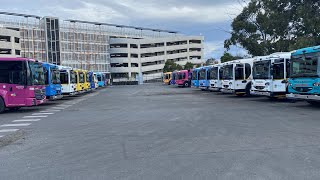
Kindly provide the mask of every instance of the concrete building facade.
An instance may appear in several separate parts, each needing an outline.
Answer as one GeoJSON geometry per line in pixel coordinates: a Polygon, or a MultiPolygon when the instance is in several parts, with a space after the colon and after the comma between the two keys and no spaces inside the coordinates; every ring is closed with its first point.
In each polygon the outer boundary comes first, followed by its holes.
{"type": "Polygon", "coordinates": [[[110,38],[110,45],[111,69],[114,80],[119,81],[128,79],[131,80],[136,80],[139,75],[142,74],[144,80],[151,79],[161,78],[163,69],[166,61],[171,60],[180,65],[184,66],[188,62],[195,64],[203,64],[203,44],[204,38],[201,36],[184,36],[180,35],[180,36],[156,38],[133,39],[131,38],[110,38]]]}
{"type": "Polygon", "coordinates": [[[0,57],[20,57],[21,55],[20,33],[19,29],[1,28],[0,26],[0,57]]]}

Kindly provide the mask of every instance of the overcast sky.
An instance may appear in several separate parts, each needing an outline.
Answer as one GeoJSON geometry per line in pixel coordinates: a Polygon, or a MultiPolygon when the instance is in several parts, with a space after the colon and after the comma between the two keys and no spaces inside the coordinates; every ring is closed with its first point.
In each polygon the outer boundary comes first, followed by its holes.
{"type": "MultiPolygon", "coordinates": [[[[223,43],[230,35],[226,32],[231,30],[230,24],[235,16],[240,13],[245,3],[240,4],[241,0],[77,0],[13,0],[6,0],[1,3],[0,10],[11,12],[31,14],[42,16],[53,16],[65,19],[73,19],[130,25],[172,30],[177,31],[189,35],[205,35],[205,58],[213,57],[220,58],[224,51],[223,43]]],[[[245,53],[245,51],[239,48],[232,48],[231,53],[235,55],[245,53]]]]}

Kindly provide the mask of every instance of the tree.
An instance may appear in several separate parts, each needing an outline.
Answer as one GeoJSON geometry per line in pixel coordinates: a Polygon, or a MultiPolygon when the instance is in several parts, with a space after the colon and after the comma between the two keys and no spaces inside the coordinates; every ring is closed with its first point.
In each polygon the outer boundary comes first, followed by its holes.
{"type": "Polygon", "coordinates": [[[225,51],[223,56],[221,58],[221,63],[227,62],[230,61],[239,59],[243,59],[243,57],[238,56],[234,56],[229,53],[225,51]]]}
{"type": "Polygon", "coordinates": [[[172,72],[176,70],[181,70],[183,69],[181,65],[176,64],[175,62],[171,60],[167,60],[165,63],[165,65],[163,71],[164,73],[168,72],[172,72]]]}
{"type": "Polygon", "coordinates": [[[249,53],[255,56],[266,55],[276,52],[284,52],[299,48],[320,44],[320,2],[313,0],[255,0],[251,0],[239,15],[233,20],[232,25],[231,37],[225,41],[225,48],[229,49],[233,45],[239,45],[248,50],[249,53]]]}
{"type": "Polygon", "coordinates": [[[194,68],[194,64],[190,62],[187,62],[185,66],[184,65],[184,69],[188,70],[189,69],[193,69],[194,68]]]}
{"type": "Polygon", "coordinates": [[[210,58],[206,60],[206,63],[207,67],[209,65],[214,65],[216,60],[214,58],[210,58]]]}

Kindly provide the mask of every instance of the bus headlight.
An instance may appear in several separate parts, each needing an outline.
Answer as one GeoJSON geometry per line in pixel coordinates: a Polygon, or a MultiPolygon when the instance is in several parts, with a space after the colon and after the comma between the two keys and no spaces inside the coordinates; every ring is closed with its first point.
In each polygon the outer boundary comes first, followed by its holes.
{"type": "Polygon", "coordinates": [[[317,82],[312,85],[314,86],[320,86],[320,83],[318,82],[317,82]]]}
{"type": "Polygon", "coordinates": [[[268,81],[266,84],[265,82],[265,86],[269,86],[270,84],[268,81]]]}

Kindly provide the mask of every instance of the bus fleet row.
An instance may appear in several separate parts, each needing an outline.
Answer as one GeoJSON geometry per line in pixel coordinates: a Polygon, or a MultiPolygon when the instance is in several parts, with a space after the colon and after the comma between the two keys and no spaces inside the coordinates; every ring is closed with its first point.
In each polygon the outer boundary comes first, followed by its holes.
{"type": "Polygon", "coordinates": [[[192,86],[202,90],[219,91],[226,93],[232,93],[241,96],[260,95],[272,98],[280,98],[301,99],[306,100],[311,104],[319,104],[320,100],[320,46],[313,47],[309,47],[289,52],[276,53],[266,56],[260,56],[252,58],[236,60],[209,66],[202,67],[191,70],[187,70],[165,73],[164,76],[164,84],[176,84],[181,87],[192,86]],[[181,74],[185,74],[185,76],[181,76],[181,74]]]}
{"type": "Polygon", "coordinates": [[[92,72],[85,70],[62,66],[41,62],[32,59],[22,58],[0,58],[0,113],[4,112],[5,108],[15,110],[22,107],[35,106],[43,103],[49,100],[54,100],[62,98],[64,96],[71,96],[91,91],[98,88],[107,86],[110,80],[110,74],[101,72],[92,72]]]}

